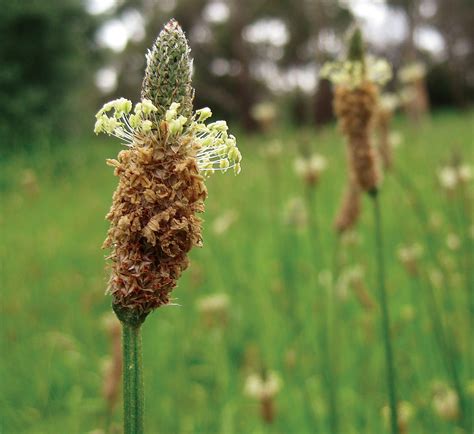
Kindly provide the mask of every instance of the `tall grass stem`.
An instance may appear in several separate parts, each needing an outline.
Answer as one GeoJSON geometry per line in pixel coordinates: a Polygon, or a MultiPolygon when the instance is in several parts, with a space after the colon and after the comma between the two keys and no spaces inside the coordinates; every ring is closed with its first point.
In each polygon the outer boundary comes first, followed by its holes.
{"type": "Polygon", "coordinates": [[[378,288],[378,294],[382,317],[381,316],[382,330],[386,362],[386,370],[390,412],[390,424],[392,434],[399,434],[397,405],[396,388],[396,377],[393,352],[390,334],[390,320],[385,283],[385,274],[384,251],[383,239],[382,220],[380,206],[379,193],[376,191],[371,194],[373,203],[375,227],[375,253],[377,266],[378,288]]]}
{"type": "MultiPolygon", "coordinates": [[[[332,345],[334,341],[334,314],[333,287],[331,286],[326,289],[323,311],[324,320],[322,337],[323,341],[323,359],[325,375],[324,375],[327,393],[329,408],[329,416],[330,432],[333,434],[338,434],[339,430],[337,395],[336,366],[336,358],[334,353],[335,347],[332,345]]],[[[314,258],[319,258],[318,262],[321,268],[325,266],[325,257],[322,256],[324,251],[320,234],[320,230],[317,213],[319,212],[316,190],[315,188],[307,187],[306,195],[310,217],[309,224],[310,245],[312,246],[312,254],[314,258]]]]}

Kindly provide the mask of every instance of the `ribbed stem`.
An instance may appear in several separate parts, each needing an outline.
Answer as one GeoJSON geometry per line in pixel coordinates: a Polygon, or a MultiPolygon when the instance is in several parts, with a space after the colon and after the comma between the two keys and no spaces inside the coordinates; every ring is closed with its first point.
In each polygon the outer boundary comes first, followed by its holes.
{"type": "Polygon", "coordinates": [[[378,290],[379,302],[382,316],[381,321],[386,363],[386,370],[390,411],[390,424],[392,434],[399,434],[396,389],[396,379],[393,352],[390,335],[390,321],[385,284],[385,271],[383,243],[382,222],[378,193],[376,191],[371,193],[373,203],[375,226],[375,253],[377,265],[378,283],[378,290]]]}
{"type": "Polygon", "coordinates": [[[133,324],[122,322],[123,340],[123,388],[124,422],[124,434],[143,434],[144,430],[143,423],[144,399],[144,390],[142,360],[141,325],[133,324]]]}

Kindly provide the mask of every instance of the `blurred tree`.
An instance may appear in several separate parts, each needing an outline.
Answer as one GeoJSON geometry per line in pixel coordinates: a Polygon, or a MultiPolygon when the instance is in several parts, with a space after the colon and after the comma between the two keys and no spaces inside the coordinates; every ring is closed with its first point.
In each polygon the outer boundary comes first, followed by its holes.
{"type": "Polygon", "coordinates": [[[51,139],[65,133],[80,124],[82,119],[80,115],[85,99],[79,98],[78,89],[84,90],[86,84],[92,85],[94,57],[93,34],[97,21],[87,13],[81,0],[18,1],[0,0],[0,33],[2,37],[0,41],[0,100],[4,102],[0,107],[0,148],[4,150],[37,143],[41,137],[51,139]]]}

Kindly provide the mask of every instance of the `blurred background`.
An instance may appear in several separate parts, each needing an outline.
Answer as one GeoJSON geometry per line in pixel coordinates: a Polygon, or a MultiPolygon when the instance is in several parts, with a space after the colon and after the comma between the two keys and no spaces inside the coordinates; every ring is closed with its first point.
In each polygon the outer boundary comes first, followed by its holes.
{"type": "Polygon", "coordinates": [[[4,152],[33,143],[31,138],[85,134],[90,128],[89,114],[105,101],[118,95],[137,100],[144,69],[145,51],[150,46],[165,22],[175,16],[187,33],[195,60],[193,82],[196,89],[196,106],[210,106],[219,115],[240,124],[247,130],[255,130],[258,126],[252,111],[265,110],[267,102],[274,103],[279,117],[298,124],[321,125],[331,120],[331,94],[327,81],[318,79],[318,72],[325,61],[339,57],[343,50],[345,32],[352,21],[358,22],[363,29],[372,53],[385,56],[397,68],[415,60],[422,61],[427,67],[426,83],[432,108],[447,107],[466,108],[474,96],[473,48],[474,16],[470,0],[372,0],[337,1],[323,0],[238,0],[173,0],[153,1],[87,0],[2,1],[0,56],[3,65],[0,74],[0,96],[5,103],[0,109],[0,143],[4,152]]]}
{"type": "Polygon", "coordinates": [[[100,434],[121,432],[120,329],[105,292],[107,276],[102,245],[109,224],[105,220],[118,179],[104,162],[123,148],[117,139],[93,135],[94,115],[104,102],[120,96],[138,101],[147,53],[164,24],[174,16],[188,35],[194,61],[195,108],[210,106],[216,119],[227,119],[243,156],[241,175],[217,174],[206,181],[209,192],[203,226],[204,248],[191,251],[191,263],[173,294],[178,305],[161,308],[147,319],[143,332],[147,432],[167,434],[289,434],[377,434],[388,432],[387,395],[373,252],[373,219],[368,198],[363,198],[352,228],[334,230],[347,180],[345,146],[332,112],[332,85],[318,76],[324,62],[344,57],[346,32],[355,21],[363,30],[370,53],[389,59],[395,74],[384,90],[392,95],[387,123],[378,127],[374,143],[388,143],[393,161],[386,168],[381,192],[389,305],[400,408],[400,429],[403,434],[468,434],[474,394],[472,330],[473,318],[473,190],[474,13],[472,0],[47,0],[0,0],[0,352],[0,432],[7,434],[100,434]]]}

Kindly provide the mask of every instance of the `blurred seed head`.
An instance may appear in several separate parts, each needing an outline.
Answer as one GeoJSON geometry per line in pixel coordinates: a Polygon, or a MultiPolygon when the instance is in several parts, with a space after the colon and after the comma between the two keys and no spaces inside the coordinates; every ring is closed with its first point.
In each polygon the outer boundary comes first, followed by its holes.
{"type": "Polygon", "coordinates": [[[398,131],[391,131],[389,134],[389,142],[392,148],[395,149],[399,147],[400,147],[403,142],[403,135],[398,131]]]}
{"type": "Polygon", "coordinates": [[[325,157],[319,154],[314,154],[307,158],[299,157],[295,160],[294,164],[294,168],[297,175],[301,177],[305,182],[308,186],[313,186],[317,184],[320,178],[321,173],[326,169],[327,165],[327,161],[325,157]]]}
{"type": "Polygon", "coordinates": [[[444,420],[449,421],[456,421],[460,415],[459,398],[457,394],[453,389],[446,385],[441,383],[436,383],[433,387],[433,392],[432,405],[433,409],[437,416],[444,420]]]}
{"type": "Polygon", "coordinates": [[[249,397],[261,400],[264,399],[273,398],[280,392],[282,385],[282,381],[278,373],[274,371],[263,370],[261,373],[255,373],[248,376],[245,383],[244,392],[249,397]]]}
{"type": "Polygon", "coordinates": [[[283,152],[283,147],[280,141],[276,140],[273,140],[267,145],[262,148],[261,152],[262,156],[266,158],[271,161],[275,160],[279,158],[283,152]]]}
{"type": "Polygon", "coordinates": [[[419,80],[424,78],[426,74],[426,66],[421,62],[413,62],[406,65],[399,69],[398,73],[398,77],[401,82],[405,84],[413,83],[419,80]]]}
{"type": "MultiPolygon", "coordinates": [[[[415,408],[410,402],[406,401],[401,401],[397,403],[398,422],[398,427],[401,434],[408,434],[409,430],[409,424],[413,417],[415,413],[415,408]]],[[[391,408],[387,405],[382,408],[382,414],[385,424],[388,426],[390,420],[391,412],[391,408]]]]}
{"type": "Polygon", "coordinates": [[[303,229],[307,226],[308,222],[308,212],[305,201],[300,197],[294,197],[289,200],[286,204],[283,213],[283,218],[285,225],[292,226],[298,229],[303,229]]]}
{"type": "Polygon", "coordinates": [[[21,185],[25,192],[28,196],[33,197],[38,195],[40,190],[38,181],[36,173],[33,169],[25,169],[21,174],[21,185]]]}
{"type": "Polygon", "coordinates": [[[196,304],[197,309],[201,315],[205,324],[209,327],[220,326],[225,326],[228,322],[230,303],[230,299],[228,295],[224,293],[216,293],[199,299],[196,304]]]}
{"type": "Polygon", "coordinates": [[[397,253],[399,259],[404,266],[409,275],[417,276],[419,271],[419,261],[423,255],[423,246],[419,243],[414,243],[409,245],[403,245],[398,248],[397,253]]]}
{"type": "Polygon", "coordinates": [[[257,122],[260,127],[262,131],[269,131],[274,125],[277,118],[277,106],[273,103],[268,101],[255,104],[251,110],[251,115],[253,119],[257,122]]]}
{"type": "Polygon", "coordinates": [[[355,239],[356,233],[353,229],[359,220],[361,209],[362,194],[359,185],[354,181],[350,180],[346,185],[346,186],[339,209],[335,218],[334,227],[339,234],[344,234],[343,243],[349,243],[355,239]]]}
{"type": "Polygon", "coordinates": [[[459,249],[461,245],[461,240],[457,234],[453,233],[449,233],[446,238],[446,244],[449,249],[453,251],[455,251],[459,249]]]}

